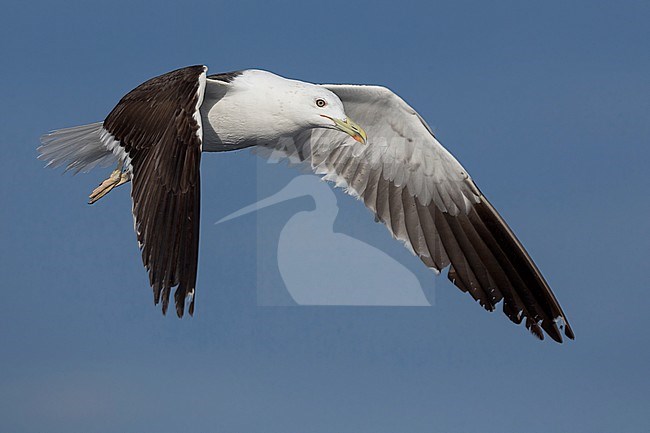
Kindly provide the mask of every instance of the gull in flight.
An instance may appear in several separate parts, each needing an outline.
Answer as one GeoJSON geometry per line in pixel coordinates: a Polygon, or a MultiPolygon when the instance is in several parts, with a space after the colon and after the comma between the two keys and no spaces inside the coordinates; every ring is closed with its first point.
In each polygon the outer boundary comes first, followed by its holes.
{"type": "Polygon", "coordinates": [[[501,302],[503,311],[514,323],[522,323],[541,340],[545,333],[560,343],[563,334],[573,340],[574,334],[553,292],[524,247],[459,162],[441,145],[420,115],[397,95],[385,87],[369,85],[320,85],[284,78],[264,70],[249,70],[207,75],[207,67],[200,65],[179,69],[148,80],[123,97],[103,122],[57,130],[43,136],[39,157],[54,167],[62,165],[73,173],[116,163],[118,168],[89,196],[92,204],[117,187],[131,181],[132,212],[143,263],[148,272],[155,303],[162,301],[163,314],[168,308],[173,287],[176,312],[180,318],[189,299],[189,313],[193,315],[199,241],[200,189],[200,160],[203,152],[218,152],[254,147],[260,152],[308,165],[314,172],[361,201],[387,229],[425,264],[438,273],[448,267],[448,278],[490,312],[501,302]]]}

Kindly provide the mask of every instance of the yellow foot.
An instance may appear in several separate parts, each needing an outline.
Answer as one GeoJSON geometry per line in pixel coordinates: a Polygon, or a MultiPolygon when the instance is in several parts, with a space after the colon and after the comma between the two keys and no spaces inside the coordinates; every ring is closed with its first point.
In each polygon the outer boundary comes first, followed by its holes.
{"type": "Polygon", "coordinates": [[[124,172],[120,169],[116,169],[111,173],[110,177],[102,182],[98,187],[94,189],[89,197],[89,204],[92,204],[96,202],[107,194],[113,189],[121,185],[130,181],[130,173],[124,172]]]}

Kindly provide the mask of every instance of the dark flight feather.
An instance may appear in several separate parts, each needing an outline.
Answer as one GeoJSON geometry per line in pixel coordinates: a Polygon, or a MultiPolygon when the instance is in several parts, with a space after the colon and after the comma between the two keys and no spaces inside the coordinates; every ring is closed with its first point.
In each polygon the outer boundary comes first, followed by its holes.
{"type": "Polygon", "coordinates": [[[144,265],[147,269],[156,304],[162,300],[162,310],[166,313],[172,288],[176,287],[174,297],[177,315],[183,317],[186,296],[193,295],[188,313],[193,314],[198,260],[200,206],[200,165],[202,141],[200,135],[200,127],[195,118],[198,108],[200,84],[200,78],[206,71],[205,66],[194,66],[177,70],[148,80],[124,96],[104,121],[104,127],[122,146],[131,160],[133,176],[132,196],[135,227],[144,265]]]}

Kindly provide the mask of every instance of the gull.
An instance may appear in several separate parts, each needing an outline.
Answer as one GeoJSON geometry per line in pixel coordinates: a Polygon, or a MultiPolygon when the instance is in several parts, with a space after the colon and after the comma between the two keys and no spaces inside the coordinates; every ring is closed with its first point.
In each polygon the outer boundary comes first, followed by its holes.
{"type": "Polygon", "coordinates": [[[162,301],[163,314],[167,311],[172,288],[177,316],[182,317],[189,299],[189,315],[194,312],[199,240],[200,186],[200,160],[203,152],[221,152],[253,147],[266,154],[310,167],[313,172],[360,200],[391,233],[436,274],[448,267],[448,278],[461,290],[469,293],[485,310],[494,311],[499,303],[510,321],[524,325],[541,340],[545,334],[562,343],[562,334],[573,340],[574,333],[554,294],[527,251],[460,163],[441,145],[426,122],[410,105],[386,87],[371,85],[328,84],[320,85],[289,79],[261,70],[246,70],[208,75],[206,65],[184,67],[148,80],[124,96],[102,122],[57,130],[41,137],[40,158],[50,166],[78,172],[117,162],[116,170],[89,196],[92,204],[118,186],[130,182],[135,231],[156,304],[162,301]]]}

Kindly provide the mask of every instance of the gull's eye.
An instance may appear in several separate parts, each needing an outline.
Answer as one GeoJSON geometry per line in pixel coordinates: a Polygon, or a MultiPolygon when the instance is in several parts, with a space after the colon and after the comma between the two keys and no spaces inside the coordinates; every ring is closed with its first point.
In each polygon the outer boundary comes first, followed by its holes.
{"type": "Polygon", "coordinates": [[[327,104],[327,103],[324,99],[320,99],[320,98],[316,100],[316,103],[317,107],[322,108],[326,106],[327,104]]]}

